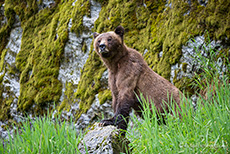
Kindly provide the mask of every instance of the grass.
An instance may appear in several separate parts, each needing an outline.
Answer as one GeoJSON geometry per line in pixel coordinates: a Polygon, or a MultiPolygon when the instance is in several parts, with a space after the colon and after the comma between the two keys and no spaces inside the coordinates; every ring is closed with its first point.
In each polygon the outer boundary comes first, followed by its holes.
{"type": "MultiPolygon", "coordinates": [[[[212,94],[212,91],[208,91],[208,95],[213,97],[209,100],[204,100],[201,96],[197,103],[197,108],[195,112],[192,103],[188,98],[187,106],[182,108],[183,115],[181,119],[175,117],[170,114],[166,114],[166,125],[158,125],[157,119],[153,117],[148,105],[146,101],[142,101],[144,108],[143,112],[144,118],[140,121],[135,115],[132,119],[134,126],[127,134],[128,139],[131,141],[130,145],[133,149],[132,153],[149,153],[147,154],[156,153],[229,153],[230,151],[230,103],[230,83],[224,82],[220,87],[218,81],[215,81],[215,95],[212,94]]],[[[5,153],[16,154],[21,153],[25,154],[36,153],[71,153],[69,154],[79,153],[77,146],[82,136],[77,134],[73,128],[74,127],[65,122],[59,123],[57,118],[56,122],[54,122],[48,117],[40,118],[34,121],[28,120],[23,123],[22,129],[16,131],[13,138],[9,137],[9,141],[5,141],[4,147],[0,140],[0,153],[5,153]]]]}
{"type": "Polygon", "coordinates": [[[54,121],[48,117],[43,117],[45,118],[38,118],[34,121],[30,120],[30,119],[26,121],[22,124],[22,128],[17,130],[13,135],[14,136],[9,138],[9,141],[5,141],[3,146],[3,141],[0,141],[0,153],[19,154],[21,153],[26,154],[47,154],[56,153],[60,154],[71,153],[80,153],[77,148],[78,143],[79,143],[82,136],[81,134],[77,134],[75,128],[74,130],[74,126],[69,123],[65,122],[60,123],[60,119],[58,118],[54,121]]]}
{"type": "MultiPolygon", "coordinates": [[[[132,119],[135,127],[128,133],[128,137],[132,143],[129,145],[133,147],[133,153],[200,153],[229,153],[230,151],[230,107],[230,87],[229,83],[225,82],[222,86],[217,86],[219,82],[215,82],[216,86],[216,94],[212,98],[212,102],[202,99],[198,99],[196,112],[193,107],[191,100],[188,100],[187,105],[182,107],[182,111],[183,115],[181,119],[175,117],[170,114],[166,114],[166,125],[158,125],[156,117],[152,117],[152,113],[151,113],[148,105],[144,105],[143,115],[145,120],[139,121],[135,115],[132,119]]],[[[143,100],[142,104],[147,104],[147,102],[143,100]]]]}

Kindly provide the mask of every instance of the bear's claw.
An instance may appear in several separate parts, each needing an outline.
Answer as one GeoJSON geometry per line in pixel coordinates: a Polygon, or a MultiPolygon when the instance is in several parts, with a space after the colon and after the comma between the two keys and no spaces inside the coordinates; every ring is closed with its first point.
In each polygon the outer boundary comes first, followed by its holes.
{"type": "Polygon", "coordinates": [[[99,124],[100,127],[111,125],[114,125],[114,123],[112,119],[107,119],[109,120],[102,120],[99,124]]]}

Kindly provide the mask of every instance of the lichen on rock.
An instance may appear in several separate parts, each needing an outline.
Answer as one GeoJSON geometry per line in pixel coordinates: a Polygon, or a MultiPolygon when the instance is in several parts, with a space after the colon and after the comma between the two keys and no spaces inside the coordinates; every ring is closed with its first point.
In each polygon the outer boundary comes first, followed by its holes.
{"type": "Polygon", "coordinates": [[[120,135],[121,132],[117,128],[113,126],[99,127],[97,122],[91,128],[86,134],[81,142],[78,146],[79,151],[82,153],[89,153],[100,154],[104,153],[106,154],[111,153],[116,154],[120,154],[121,152],[126,153],[130,153],[130,150],[128,146],[129,142],[128,139],[123,136],[120,135]]]}

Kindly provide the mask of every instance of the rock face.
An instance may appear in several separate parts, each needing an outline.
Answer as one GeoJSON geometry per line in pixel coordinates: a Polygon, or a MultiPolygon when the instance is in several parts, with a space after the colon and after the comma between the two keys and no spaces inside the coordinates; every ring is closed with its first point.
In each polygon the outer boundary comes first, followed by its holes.
{"type": "Polygon", "coordinates": [[[62,95],[60,99],[61,103],[62,102],[66,99],[65,101],[74,101],[72,100],[68,100],[68,96],[65,96],[65,91],[67,90],[68,84],[70,84],[75,87],[76,87],[78,83],[80,80],[81,71],[89,55],[90,47],[90,45],[92,41],[92,33],[91,31],[97,18],[98,18],[101,7],[99,3],[92,1],[91,2],[90,13],[90,17],[84,16],[83,17],[83,25],[85,29],[81,35],[77,37],[76,33],[72,32],[71,31],[72,25],[73,25],[72,21],[72,17],[70,20],[68,24],[68,28],[69,32],[68,37],[69,37],[64,49],[64,56],[59,70],[59,74],[58,79],[62,81],[63,86],[62,91],[62,95]]]}
{"type": "Polygon", "coordinates": [[[0,91],[2,100],[5,100],[6,100],[12,103],[8,104],[4,104],[6,105],[4,107],[3,101],[2,102],[0,111],[4,112],[5,111],[10,110],[10,114],[6,115],[0,115],[0,119],[10,117],[14,118],[16,114],[17,107],[17,103],[20,93],[20,85],[19,81],[20,75],[15,65],[16,61],[16,57],[18,53],[20,50],[21,45],[22,33],[23,29],[21,28],[21,24],[18,16],[15,16],[15,22],[10,33],[9,41],[6,46],[2,54],[1,64],[0,67],[0,71],[1,81],[3,84],[0,91]]]}
{"type": "Polygon", "coordinates": [[[76,128],[83,129],[89,124],[101,118],[103,113],[107,116],[111,116],[112,112],[110,107],[111,95],[107,85],[107,72],[105,67],[93,50],[91,33],[96,32],[100,33],[112,30],[119,25],[125,27],[125,36],[124,40],[127,46],[137,49],[144,57],[149,66],[157,73],[169,80],[179,88],[192,93],[193,91],[188,84],[199,64],[190,59],[190,55],[194,53],[193,46],[198,47],[202,53],[202,46],[207,39],[210,38],[210,45],[219,50],[217,62],[221,69],[218,73],[230,71],[226,68],[224,56],[229,58],[230,40],[229,10],[230,1],[223,0],[215,1],[193,1],[189,0],[181,1],[173,0],[145,1],[139,0],[127,1],[107,0],[109,1],[93,0],[71,0],[64,2],[57,0],[43,0],[39,1],[21,0],[6,0],[0,3],[0,117],[1,125],[12,119],[16,122],[23,118],[23,113],[36,115],[45,113],[49,110],[52,110],[55,103],[55,112],[62,112],[62,117],[68,120],[71,116],[76,122],[76,128]],[[197,42],[191,43],[187,43],[192,38],[197,42]]]}
{"type": "Polygon", "coordinates": [[[86,153],[86,152],[85,148],[89,154],[120,154],[120,152],[126,153],[130,153],[129,150],[128,145],[129,141],[124,137],[119,135],[120,131],[116,127],[112,126],[100,127],[98,126],[98,122],[91,127],[91,130],[88,131],[79,145],[78,148],[79,149],[81,153],[86,153]]]}

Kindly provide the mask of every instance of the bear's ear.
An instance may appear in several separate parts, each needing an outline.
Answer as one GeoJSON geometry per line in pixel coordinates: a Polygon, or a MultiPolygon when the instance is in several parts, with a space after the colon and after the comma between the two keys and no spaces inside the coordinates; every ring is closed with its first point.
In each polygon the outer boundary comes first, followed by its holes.
{"type": "Polygon", "coordinates": [[[115,33],[119,35],[122,39],[123,40],[124,31],[125,31],[123,27],[122,26],[118,26],[115,30],[115,33]]]}
{"type": "Polygon", "coordinates": [[[93,34],[94,39],[99,35],[101,35],[99,33],[95,32],[93,34]]]}

